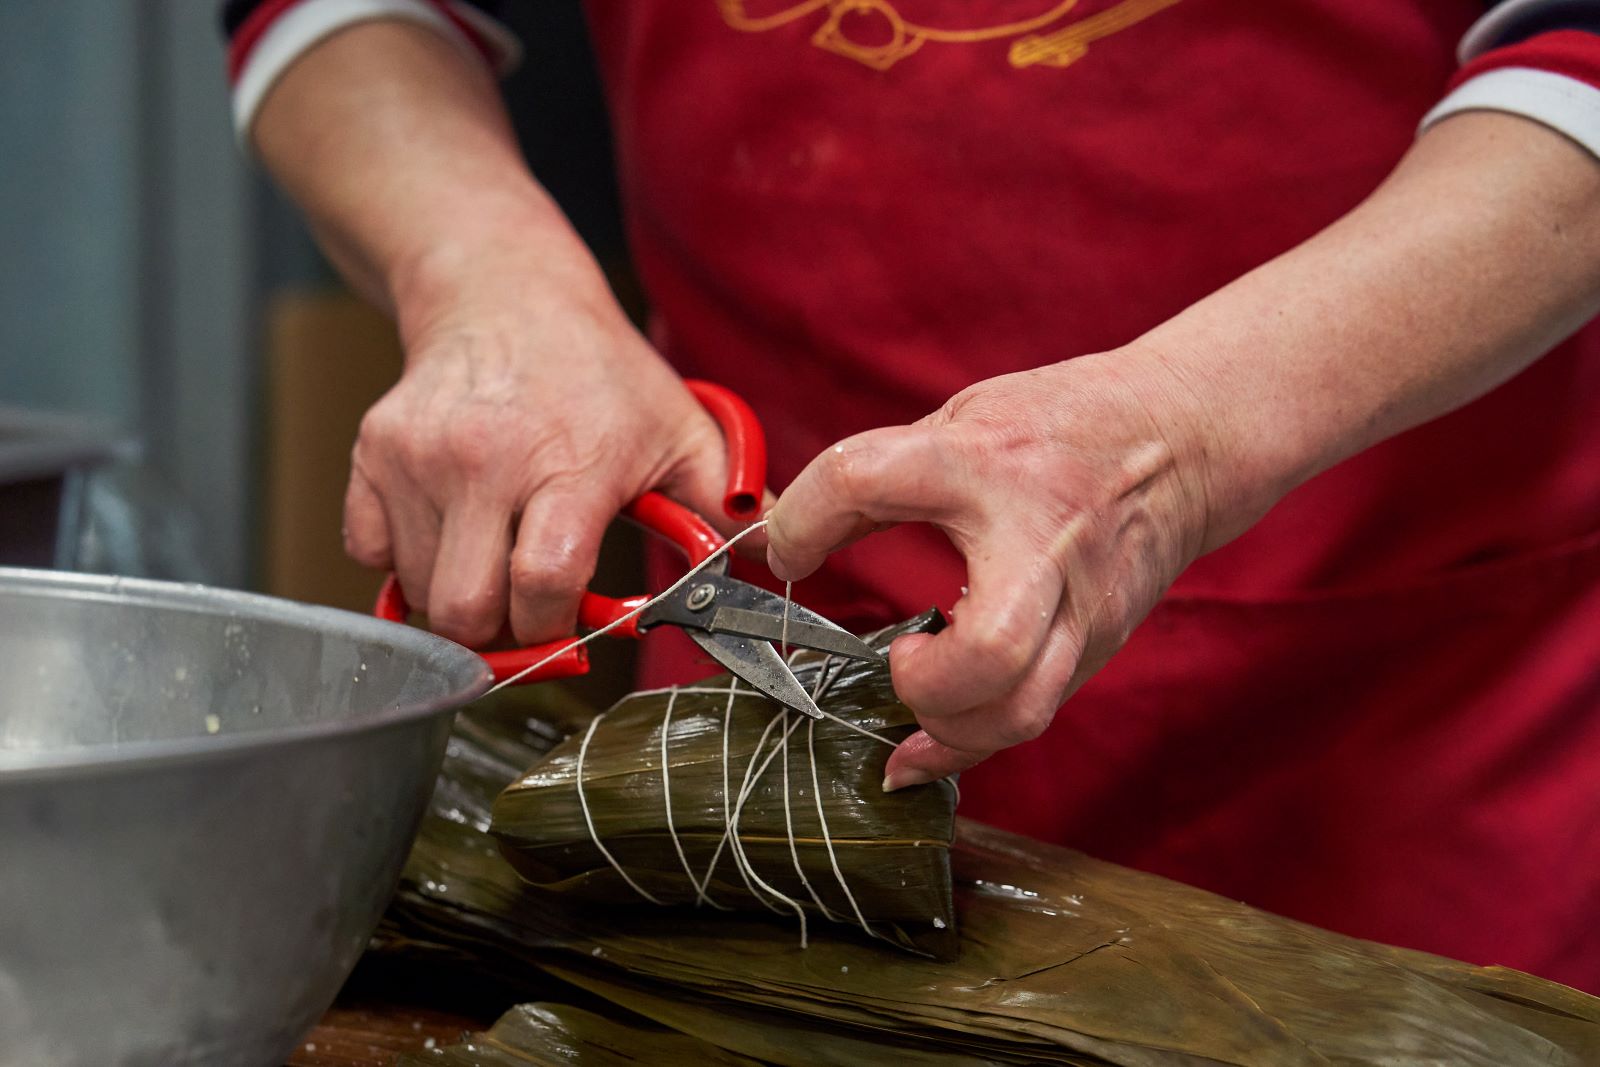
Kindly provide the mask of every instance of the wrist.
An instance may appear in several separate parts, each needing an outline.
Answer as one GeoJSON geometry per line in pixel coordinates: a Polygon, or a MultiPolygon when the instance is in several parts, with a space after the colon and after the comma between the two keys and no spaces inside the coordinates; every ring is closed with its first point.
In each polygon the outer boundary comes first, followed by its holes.
{"type": "Polygon", "coordinates": [[[554,203],[530,178],[526,188],[474,189],[468,193],[427,199],[428,208],[392,233],[378,263],[384,288],[396,307],[453,303],[481,291],[492,278],[535,270],[544,273],[564,260],[588,254],[554,203]]]}
{"type": "Polygon", "coordinates": [[[535,185],[531,195],[501,195],[476,198],[458,212],[440,211],[446,225],[434,232],[416,232],[383,263],[383,283],[408,353],[425,347],[414,342],[443,329],[489,329],[506,317],[516,317],[524,328],[529,320],[543,317],[542,307],[603,317],[613,304],[603,273],[555,204],[535,185]]]}
{"type": "Polygon", "coordinates": [[[1189,524],[1200,531],[1193,555],[1202,555],[1238,537],[1315,469],[1296,426],[1279,424],[1278,413],[1258,407],[1250,412],[1228,388],[1226,378],[1203,352],[1146,337],[1113,353],[1120,372],[1160,433],[1164,447],[1170,451],[1173,476],[1190,511],[1189,524]]]}

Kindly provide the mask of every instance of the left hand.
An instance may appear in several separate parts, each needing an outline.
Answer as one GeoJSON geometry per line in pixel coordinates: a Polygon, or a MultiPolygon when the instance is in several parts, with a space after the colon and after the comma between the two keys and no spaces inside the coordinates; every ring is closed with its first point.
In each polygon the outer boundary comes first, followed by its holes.
{"type": "Polygon", "coordinates": [[[885,524],[924,520],[942,528],[966,558],[971,590],[956,606],[954,625],[939,635],[901,638],[890,652],[895,687],[924,727],[890,757],[886,787],[896,788],[952,773],[1044,730],[1058,705],[1109,658],[1189,561],[1237,536],[1296,484],[1377,442],[1461,406],[1512,376],[1600,311],[1600,168],[1588,150],[1539,123],[1510,114],[1469,111],[1430,127],[1373,196],[1315,236],[1213,293],[1121,350],[978,383],[914,426],[875,430],[849,439],[812,462],[771,511],[769,561],[777,576],[799,578],[818,567],[827,553],[885,524]]]}
{"type": "Polygon", "coordinates": [[[890,651],[895,692],[916,713],[921,729],[891,755],[885,789],[929,782],[973,765],[995,751],[1036,737],[1048,726],[1062,702],[1110,658],[1187,564],[1208,547],[1207,464],[1214,451],[1190,395],[1159,359],[1121,352],[1083,358],[977,383],[916,424],[868,431],[845,440],[815,459],[783,494],[769,515],[769,564],[778,577],[798,579],[815,570],[829,553],[877,529],[901,522],[928,522],[943,530],[966,560],[969,588],[952,610],[953,624],[937,635],[902,636],[890,651]]]}

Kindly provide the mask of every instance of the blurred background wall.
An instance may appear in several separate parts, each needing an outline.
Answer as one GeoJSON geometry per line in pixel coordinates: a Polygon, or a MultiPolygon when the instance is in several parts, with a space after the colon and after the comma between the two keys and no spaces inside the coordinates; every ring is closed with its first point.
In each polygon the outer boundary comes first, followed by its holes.
{"type": "MultiPolygon", "coordinates": [[[[401,358],[389,323],[347,294],[317,252],[298,217],[233,138],[215,0],[2,0],[0,12],[0,482],[4,482],[7,411],[78,413],[125,445],[121,460],[92,477],[84,549],[72,565],[87,569],[206,581],[364,610],[379,579],[342,559],[340,503],[357,421],[398,372],[401,358]]],[[[577,0],[512,4],[511,20],[527,45],[527,58],[505,86],[514,121],[535,171],[568,212],[636,314],[640,309],[623,242],[602,102],[577,0]]],[[[610,548],[602,580],[618,591],[637,578],[630,541],[610,548]]],[[[0,492],[0,531],[8,519],[0,492]]]]}
{"type": "MultiPolygon", "coordinates": [[[[98,0],[12,0],[0,6],[0,317],[0,402],[84,414],[136,441],[143,464],[121,481],[155,520],[188,532],[183,560],[168,565],[223,584],[247,586],[252,578],[256,497],[260,313],[266,255],[289,250],[262,239],[270,215],[259,179],[234,145],[222,83],[222,55],[210,5],[189,0],[108,3],[98,0]]],[[[317,271],[316,261],[302,245],[298,263],[284,263],[276,273],[317,271]]]]}

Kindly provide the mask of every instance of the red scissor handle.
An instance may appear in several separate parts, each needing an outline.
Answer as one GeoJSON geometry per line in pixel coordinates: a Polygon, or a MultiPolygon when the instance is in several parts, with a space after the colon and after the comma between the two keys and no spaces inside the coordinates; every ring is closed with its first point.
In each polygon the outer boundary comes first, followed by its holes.
{"type": "MultiPolygon", "coordinates": [[[[528,682],[558,679],[586,674],[590,665],[586,647],[573,644],[571,637],[545,644],[482,654],[496,682],[505,681],[548,657],[556,657],[520,681],[528,682]]],[[[400,585],[397,575],[391,572],[386,578],[379,592],[374,611],[377,617],[402,624],[407,621],[411,612],[400,585]]]]}
{"type": "MultiPolygon", "coordinates": [[[[766,453],[764,434],[751,407],[726,387],[691,379],[684,384],[717,421],[725,437],[730,473],[722,507],[730,519],[752,521],[759,513],[765,481],[766,453]]],[[[703,562],[726,542],[698,513],[652,490],[642,495],[622,512],[648,530],[671,541],[683,551],[691,566],[703,562]]],[[[586,649],[566,638],[544,644],[482,654],[497,681],[505,681],[550,656],[555,659],[518,680],[518,685],[586,674],[590,665],[586,649]]],[[[632,613],[650,599],[645,594],[617,599],[586,591],[580,603],[578,615],[580,626],[594,631],[632,613]]],[[[411,613],[396,575],[390,573],[382,585],[373,614],[388,621],[405,622],[411,613]]],[[[610,632],[621,637],[640,637],[637,616],[610,632]]]]}
{"type": "Polygon", "coordinates": [[[729,467],[729,477],[723,503],[725,513],[730,519],[749,522],[759,517],[767,470],[767,452],[764,433],[753,409],[739,395],[724,387],[701,380],[686,380],[684,384],[715,419],[723,432],[729,467]]]}

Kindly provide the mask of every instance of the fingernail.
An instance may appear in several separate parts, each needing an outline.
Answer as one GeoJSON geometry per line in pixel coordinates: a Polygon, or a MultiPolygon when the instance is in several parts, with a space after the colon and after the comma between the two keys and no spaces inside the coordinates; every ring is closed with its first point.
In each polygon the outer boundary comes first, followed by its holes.
{"type": "Polygon", "coordinates": [[[767,565],[772,574],[780,580],[790,580],[792,576],[788,571],[783,562],[769,543],[767,554],[767,565]]]}
{"type": "Polygon", "coordinates": [[[933,781],[933,777],[920,770],[914,769],[906,769],[889,774],[885,777],[882,784],[882,790],[886,793],[913,786],[922,785],[933,781]]]}

